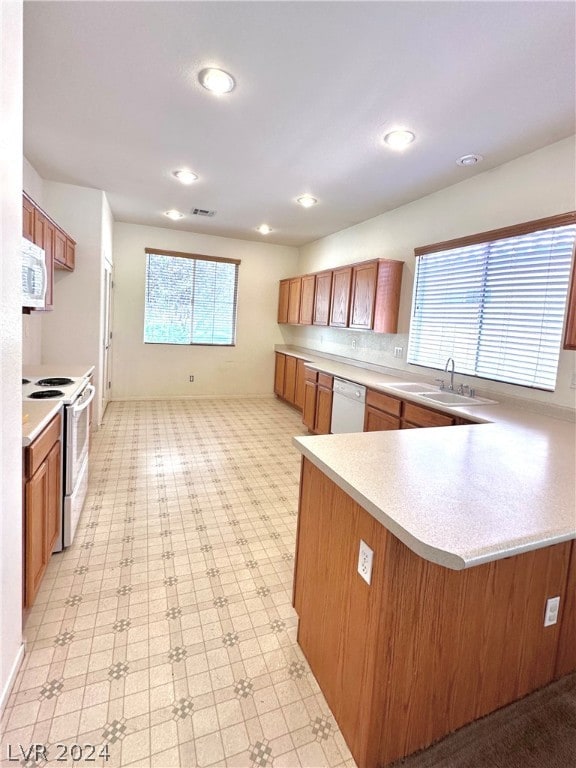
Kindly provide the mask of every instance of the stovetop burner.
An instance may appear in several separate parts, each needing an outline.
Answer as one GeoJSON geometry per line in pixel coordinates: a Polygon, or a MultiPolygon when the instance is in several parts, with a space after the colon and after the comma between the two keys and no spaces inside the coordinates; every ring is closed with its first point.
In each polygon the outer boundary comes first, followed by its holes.
{"type": "Polygon", "coordinates": [[[30,382],[30,380],[26,378],[22,378],[22,385],[29,384],[30,382]]]}
{"type": "Polygon", "coordinates": [[[50,387],[65,386],[73,383],[73,379],[66,377],[52,377],[48,378],[40,379],[35,383],[40,386],[46,386],[50,387]]]}
{"type": "Polygon", "coordinates": [[[29,398],[36,399],[46,399],[62,397],[65,395],[61,390],[55,389],[49,389],[43,390],[35,391],[29,394],[29,398]]]}

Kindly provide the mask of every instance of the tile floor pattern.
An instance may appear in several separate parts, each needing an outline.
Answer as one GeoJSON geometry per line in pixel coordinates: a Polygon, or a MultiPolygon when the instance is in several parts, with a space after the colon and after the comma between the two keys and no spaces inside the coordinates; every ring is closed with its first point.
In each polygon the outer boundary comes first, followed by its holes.
{"type": "Polygon", "coordinates": [[[2,765],[41,766],[73,765],[144,766],[164,768],[218,766],[257,768],[356,766],[296,641],[296,618],[291,599],[300,456],[290,443],[292,435],[304,433],[298,412],[274,399],[113,402],[92,444],[89,493],[73,546],[52,558],[26,625],[27,652],[2,720],[2,765]],[[40,752],[21,753],[35,743],[47,747],[48,763],[40,752]],[[59,744],[80,746],[66,751],[59,744]],[[95,745],[96,753],[82,746],[95,745]]]}

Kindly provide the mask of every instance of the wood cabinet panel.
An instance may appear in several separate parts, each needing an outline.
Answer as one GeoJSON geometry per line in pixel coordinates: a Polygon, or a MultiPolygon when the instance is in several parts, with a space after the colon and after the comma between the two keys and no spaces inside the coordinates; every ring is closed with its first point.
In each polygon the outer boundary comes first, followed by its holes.
{"type": "Polygon", "coordinates": [[[283,396],[289,403],[294,404],[295,400],[296,384],[296,376],[297,362],[296,358],[290,355],[285,355],[284,389],[283,396]]]}
{"type": "Polygon", "coordinates": [[[277,322],[280,324],[286,324],[288,321],[288,311],[289,289],[290,280],[286,279],[279,282],[279,290],[278,311],[277,322]]]}
{"type": "Polygon", "coordinates": [[[299,323],[303,325],[311,325],[313,321],[315,288],[315,275],[302,276],[301,283],[300,310],[299,317],[299,323]]]}
{"type": "Polygon", "coordinates": [[[316,407],[316,413],[315,430],[316,434],[330,434],[332,410],[333,393],[331,388],[318,385],[316,407]]]}
{"type": "Polygon", "coordinates": [[[352,267],[346,267],[333,270],[330,313],[330,326],[341,327],[347,327],[348,323],[350,303],[350,295],[352,275],[352,267]]]}
{"type": "Polygon", "coordinates": [[[275,365],[274,388],[274,393],[280,397],[284,397],[284,387],[285,367],[286,357],[283,353],[275,352],[275,365]]]}
{"type": "Polygon", "coordinates": [[[66,240],[66,249],[65,253],[66,263],[66,267],[71,271],[73,271],[75,267],[75,243],[68,238],[66,240]]]}
{"type": "Polygon", "coordinates": [[[305,380],[303,416],[302,420],[304,424],[310,431],[314,431],[316,414],[316,400],[317,386],[315,382],[309,380],[305,380]]]}
{"type": "Polygon", "coordinates": [[[327,388],[332,390],[333,384],[333,377],[330,375],[322,372],[318,372],[317,379],[319,386],[327,388]]]}
{"type": "Polygon", "coordinates": [[[47,512],[49,493],[48,465],[46,461],[26,484],[25,498],[25,605],[30,608],[34,601],[47,565],[49,555],[47,551],[47,512]]]}
{"type": "Polygon", "coordinates": [[[575,576],[569,572],[572,541],[460,571],[447,569],[416,556],[304,457],[302,465],[293,601],[299,617],[298,639],[359,768],[382,766],[427,746],[448,733],[544,685],[557,675],[564,621],[550,627],[542,626],[546,599],[560,594],[562,606],[575,576]],[[371,587],[365,584],[356,573],[359,540],[363,539],[374,551],[371,587]]]}
{"type": "Polygon", "coordinates": [[[391,415],[370,406],[366,406],[365,411],[363,430],[366,432],[375,431],[396,430],[400,428],[400,421],[399,417],[391,415]]]}
{"type": "Polygon", "coordinates": [[[299,324],[300,316],[301,286],[301,277],[290,279],[289,284],[288,316],[288,324],[299,324]]]}
{"type": "Polygon", "coordinates": [[[379,391],[367,389],[366,396],[366,404],[392,415],[400,416],[402,403],[400,399],[379,391]]]}
{"type": "Polygon", "coordinates": [[[315,284],[313,323],[315,325],[328,326],[330,318],[330,305],[333,273],[330,271],[317,274],[315,284]]]}
{"type": "Polygon", "coordinates": [[[61,417],[58,413],[56,416],[44,430],[27,448],[25,452],[25,474],[28,479],[36,472],[47,456],[54,443],[60,438],[61,426],[61,417]]]}
{"type": "Polygon", "coordinates": [[[380,260],[378,266],[378,273],[376,289],[373,330],[380,333],[397,333],[402,281],[404,262],[393,260],[380,260]]]}
{"type": "Polygon", "coordinates": [[[571,553],[567,585],[564,605],[560,604],[560,619],[561,623],[557,658],[556,660],[555,677],[559,678],[576,670],[576,641],[575,637],[576,631],[576,541],[572,541],[571,553]]]}
{"type": "Polygon", "coordinates": [[[304,406],[305,375],[305,361],[299,357],[296,362],[296,386],[295,390],[294,403],[297,408],[302,411],[304,406]]]}
{"type": "Polygon", "coordinates": [[[454,425],[455,421],[454,417],[405,401],[403,409],[403,419],[413,425],[423,427],[446,426],[450,426],[454,425]]]}
{"type": "Polygon", "coordinates": [[[378,267],[377,262],[370,262],[368,263],[363,263],[353,267],[352,276],[351,299],[351,305],[349,323],[349,328],[371,330],[373,326],[378,267]]]}
{"type": "Polygon", "coordinates": [[[35,234],[34,221],[34,217],[35,207],[29,199],[24,196],[23,199],[23,237],[24,237],[32,242],[35,242],[34,238],[35,234]]]}

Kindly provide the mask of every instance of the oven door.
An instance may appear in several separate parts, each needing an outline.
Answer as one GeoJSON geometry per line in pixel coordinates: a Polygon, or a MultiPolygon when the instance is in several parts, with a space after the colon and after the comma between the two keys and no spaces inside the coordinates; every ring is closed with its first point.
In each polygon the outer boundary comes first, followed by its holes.
{"type": "Polygon", "coordinates": [[[89,407],[95,395],[95,387],[89,383],[74,403],[66,407],[66,464],[65,495],[71,495],[76,487],[84,464],[88,455],[89,443],[89,407]]]}

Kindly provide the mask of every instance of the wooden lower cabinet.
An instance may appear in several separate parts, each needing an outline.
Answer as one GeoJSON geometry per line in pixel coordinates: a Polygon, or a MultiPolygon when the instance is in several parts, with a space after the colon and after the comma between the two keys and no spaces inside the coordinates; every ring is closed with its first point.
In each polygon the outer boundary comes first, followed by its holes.
{"type": "Polygon", "coordinates": [[[302,467],[293,602],[299,617],[298,640],[359,768],[377,768],[427,746],[452,731],[539,688],[558,677],[576,669],[573,629],[576,618],[574,560],[570,566],[573,542],[568,542],[460,571],[450,570],[418,557],[304,457],[302,467]],[[374,550],[371,586],[367,585],[356,572],[360,538],[374,550]],[[561,596],[560,623],[549,627],[542,626],[546,599],[561,596]]]}
{"type": "Polygon", "coordinates": [[[29,608],[34,601],[57,538],[60,532],[62,503],[61,490],[61,445],[60,438],[61,416],[57,415],[31,445],[24,450],[25,481],[24,492],[24,605],[29,608]]]}
{"type": "Polygon", "coordinates": [[[427,427],[463,425],[473,424],[473,422],[458,416],[453,416],[437,410],[416,404],[410,401],[395,397],[379,391],[368,389],[366,395],[366,402],[364,424],[364,431],[378,431],[427,427]]]}
{"type": "Polygon", "coordinates": [[[303,413],[303,422],[312,433],[319,434],[330,434],[331,426],[333,391],[332,392],[333,377],[327,374],[306,370],[305,395],[303,413]]]}
{"type": "Polygon", "coordinates": [[[304,365],[305,361],[292,355],[276,352],[275,359],[274,393],[279,397],[295,407],[302,412],[304,405],[304,365]]]}

